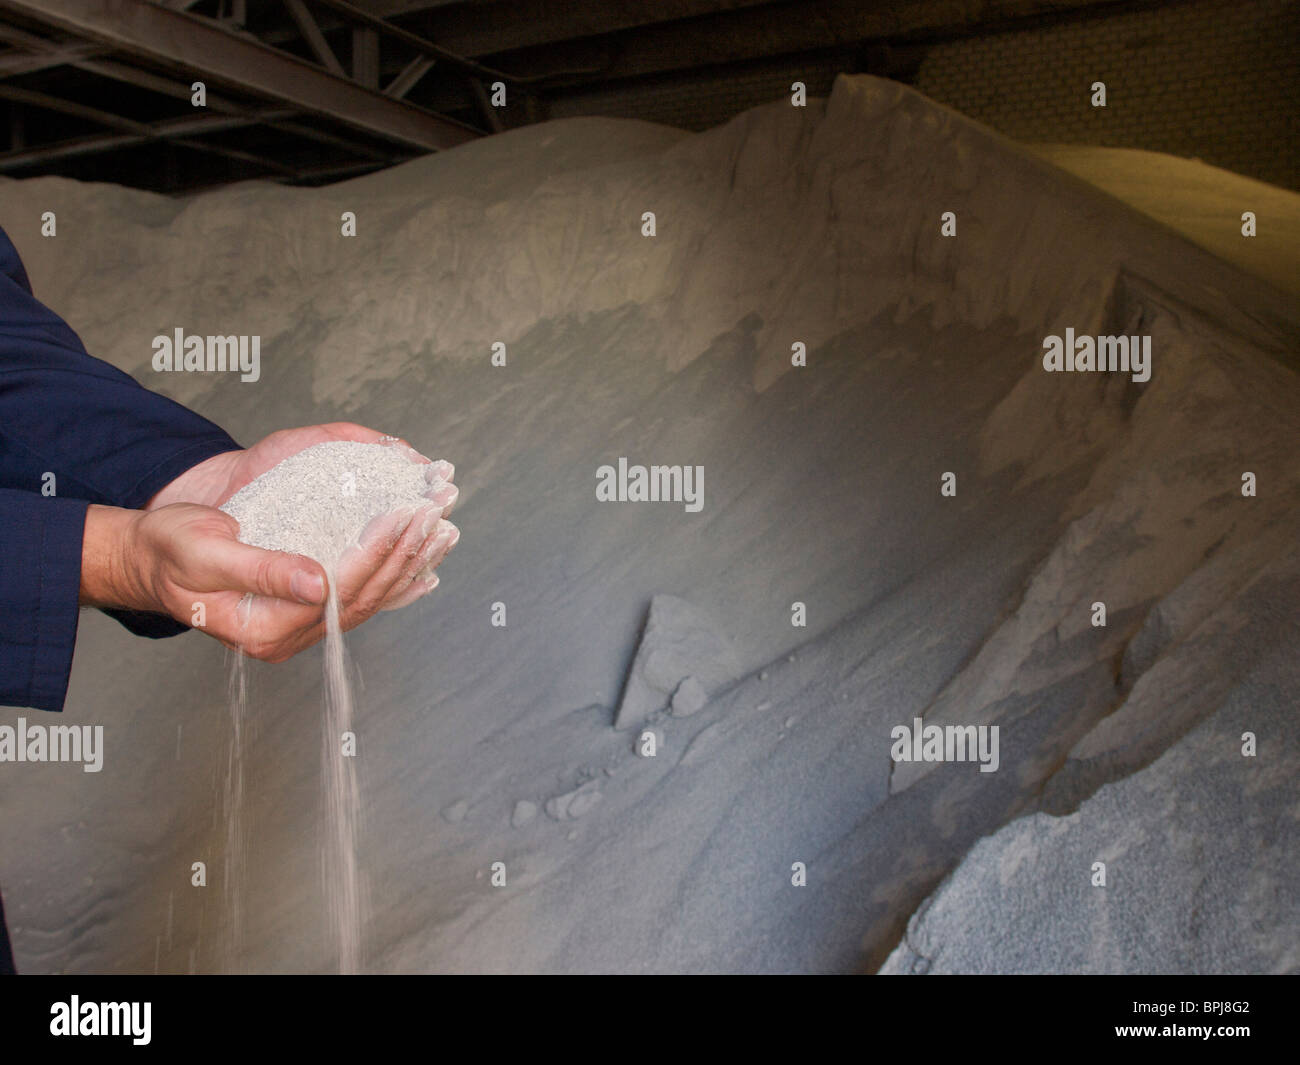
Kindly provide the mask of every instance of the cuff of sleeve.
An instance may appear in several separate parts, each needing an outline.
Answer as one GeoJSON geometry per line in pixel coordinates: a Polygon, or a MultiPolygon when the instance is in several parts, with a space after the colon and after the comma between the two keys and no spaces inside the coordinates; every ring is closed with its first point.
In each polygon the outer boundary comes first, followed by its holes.
{"type": "Polygon", "coordinates": [[[27,561],[32,565],[33,602],[27,605],[31,637],[30,680],[23,705],[50,711],[62,711],[66,697],[78,625],[81,558],[87,501],[55,497],[46,498],[32,494],[28,514],[30,535],[27,561]]]}
{"type": "Polygon", "coordinates": [[[241,450],[238,444],[229,437],[223,434],[194,442],[170,455],[140,478],[116,505],[131,509],[141,509],[160,490],[183,473],[209,458],[227,452],[241,450]]]}
{"type": "Polygon", "coordinates": [[[162,638],[174,636],[189,631],[190,627],[166,615],[154,613],[113,609],[103,609],[102,613],[116,620],[134,635],[152,638],[162,638]]]}

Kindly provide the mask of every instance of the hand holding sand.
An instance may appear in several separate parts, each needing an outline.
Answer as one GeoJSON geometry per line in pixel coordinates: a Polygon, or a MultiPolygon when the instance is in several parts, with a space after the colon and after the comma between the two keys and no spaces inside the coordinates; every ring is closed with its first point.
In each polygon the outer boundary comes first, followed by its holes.
{"type": "Polygon", "coordinates": [[[401,441],[347,422],[276,432],[250,449],[217,455],[183,474],[155,496],[141,513],[93,506],[87,516],[82,602],[161,612],[193,625],[194,603],[204,603],[203,631],[255,658],[280,662],[324,637],[327,572],[334,573],[342,629],[351,629],[380,610],[404,607],[438,585],[434,571],[459,538],[459,530],[443,519],[457,498],[451,463],[432,463],[401,441]]]}

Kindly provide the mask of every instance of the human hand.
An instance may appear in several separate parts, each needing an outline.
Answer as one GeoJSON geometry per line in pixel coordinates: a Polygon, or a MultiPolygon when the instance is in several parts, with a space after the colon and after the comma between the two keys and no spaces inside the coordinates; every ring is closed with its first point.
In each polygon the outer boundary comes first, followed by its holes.
{"type": "MultiPolygon", "coordinates": [[[[176,503],[151,511],[133,511],[95,505],[88,507],[83,548],[81,603],[163,613],[201,629],[226,645],[263,660],[280,663],[324,636],[325,574],[318,564],[301,556],[263,550],[238,542],[238,523],[226,513],[203,505],[176,503]]],[[[422,508],[411,515],[372,522],[356,552],[361,562],[339,568],[339,598],[351,604],[343,627],[353,627],[395,598],[416,598],[409,580],[404,588],[399,585],[413,558],[431,573],[454,545],[458,534],[437,516],[438,508],[422,508]],[[372,569],[368,559],[382,553],[382,562],[372,569]]]]}
{"type": "MultiPolygon", "coordinates": [[[[341,627],[351,630],[379,610],[400,609],[432,591],[439,582],[434,570],[459,539],[459,529],[444,519],[456,502],[458,490],[452,481],[455,470],[449,462],[438,462],[429,470],[429,504],[416,510],[380,516],[364,531],[359,545],[345,553],[337,573],[341,627]]],[[[182,503],[218,508],[241,488],[288,457],[316,444],[340,440],[385,444],[402,448],[412,461],[426,464],[430,461],[401,440],[353,423],[342,422],[278,431],[248,449],[215,455],[185,472],[159,491],[145,506],[146,513],[160,512],[182,503]]],[[[246,572],[240,587],[257,597],[243,604],[245,653],[264,658],[289,646],[295,649],[268,660],[279,661],[323,637],[323,595],[309,603],[255,589],[246,572]],[[303,611],[306,604],[314,607],[310,619],[303,611]]],[[[325,573],[313,559],[239,545],[256,556],[240,552],[244,568],[259,566],[268,574],[286,563],[255,559],[257,555],[286,560],[299,571],[300,589],[324,587],[325,573]]],[[[224,529],[239,529],[234,519],[218,511],[224,529]]],[[[208,625],[206,630],[228,643],[232,642],[208,625]]],[[[178,619],[191,624],[188,606],[178,619]]],[[[201,527],[187,524],[190,532],[201,527]]]]}

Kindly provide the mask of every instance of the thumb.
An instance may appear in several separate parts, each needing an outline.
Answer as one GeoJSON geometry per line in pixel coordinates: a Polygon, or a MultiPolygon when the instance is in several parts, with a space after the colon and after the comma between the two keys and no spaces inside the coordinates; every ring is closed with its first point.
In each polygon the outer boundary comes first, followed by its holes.
{"type": "Polygon", "coordinates": [[[226,589],[317,606],[325,602],[327,591],[326,575],[320,564],[305,556],[266,550],[232,540],[212,542],[204,552],[214,575],[226,589]]]}

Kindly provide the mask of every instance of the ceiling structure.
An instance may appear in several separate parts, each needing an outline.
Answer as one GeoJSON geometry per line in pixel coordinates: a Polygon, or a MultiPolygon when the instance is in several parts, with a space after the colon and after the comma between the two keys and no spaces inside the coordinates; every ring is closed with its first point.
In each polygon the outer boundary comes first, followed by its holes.
{"type": "Polygon", "coordinates": [[[907,81],[930,43],[1018,26],[1150,6],[1115,0],[889,0],[263,0],[0,0],[0,176],[55,174],[177,193],[254,177],[304,185],[328,183],[552,116],[610,114],[703,129],[788,90],[791,72],[808,71],[809,92],[824,91],[836,70],[884,74],[907,81]],[[193,102],[197,82],[204,85],[203,107],[193,102]]]}

